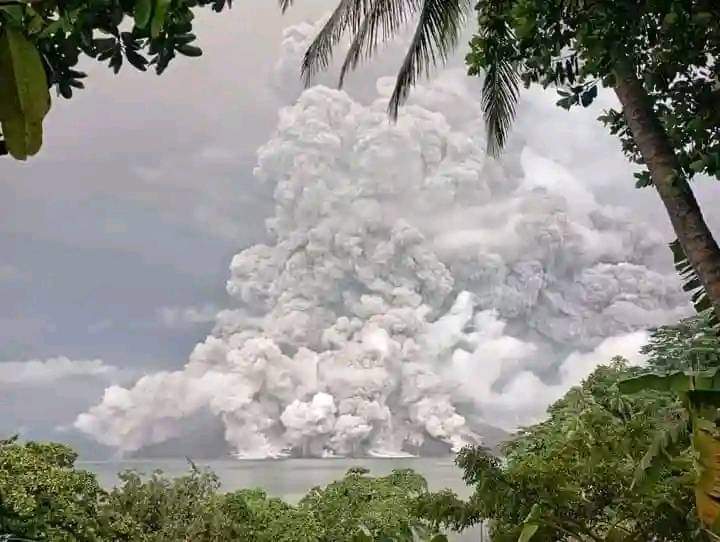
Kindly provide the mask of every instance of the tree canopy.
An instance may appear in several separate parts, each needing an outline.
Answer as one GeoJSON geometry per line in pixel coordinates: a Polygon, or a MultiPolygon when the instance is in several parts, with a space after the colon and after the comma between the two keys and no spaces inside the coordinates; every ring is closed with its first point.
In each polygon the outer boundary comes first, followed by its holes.
{"type": "Polygon", "coordinates": [[[687,404],[677,392],[682,386],[644,385],[644,381],[663,382],[659,376],[670,370],[684,378],[683,383],[698,370],[702,376],[718,370],[720,341],[706,314],[652,330],[650,340],[643,350],[647,357],[644,367],[630,367],[619,357],[600,367],[579,386],[573,388],[548,409],[548,420],[523,429],[502,447],[499,457],[482,448],[467,448],[458,455],[457,462],[464,471],[464,480],[476,490],[468,501],[461,501],[450,490],[421,496],[420,513],[437,525],[448,525],[458,529],[488,519],[493,541],[568,541],[623,542],[653,540],[670,542],[716,540],[697,515],[695,492],[713,470],[694,463],[704,455],[693,449],[693,430],[687,404]],[[637,388],[632,395],[624,395],[627,384],[637,388]]]}
{"type": "Polygon", "coordinates": [[[0,155],[8,153],[20,161],[37,153],[42,145],[42,123],[51,106],[51,90],[59,97],[70,99],[76,90],[84,88],[85,73],[77,68],[82,59],[90,59],[104,63],[117,74],[127,64],[142,72],[152,68],[160,75],[178,54],[193,57],[201,55],[203,51],[194,44],[196,37],[193,31],[194,12],[198,8],[208,7],[218,12],[230,5],[230,0],[50,0],[24,1],[2,0],[0,4],[0,155]]]}
{"type": "Polygon", "coordinates": [[[377,540],[389,542],[446,542],[446,538],[417,512],[417,499],[428,492],[425,478],[409,470],[398,470],[386,476],[373,477],[363,468],[350,469],[343,478],[325,487],[312,488],[296,505],[268,496],[262,489],[247,489],[226,493],[221,492],[219,479],[215,474],[192,464],[186,475],[170,479],[158,471],[147,477],[131,470],[120,474],[120,485],[107,491],[101,488],[93,474],[74,467],[76,454],[61,444],[8,441],[0,441],[0,541],[6,537],[55,542],[176,542],[180,540],[211,542],[238,540],[253,542],[367,542],[377,540]]]}
{"type": "MultiPolygon", "coordinates": [[[[460,501],[449,491],[427,496],[422,508],[425,514],[439,523],[459,528],[476,523],[483,518],[489,520],[492,540],[496,542],[527,540],[552,542],[565,541],[695,541],[704,539],[699,523],[693,515],[693,476],[691,455],[685,453],[640,477],[637,473],[647,452],[657,437],[682,416],[682,407],[671,393],[648,392],[629,398],[619,392],[616,382],[637,371],[627,367],[623,361],[617,360],[609,366],[599,368],[581,386],[572,389],[548,410],[549,418],[544,422],[521,430],[516,438],[504,445],[501,459],[480,448],[465,449],[457,458],[458,465],[465,470],[465,481],[476,489],[467,503],[460,501]]],[[[688,441],[686,432],[681,439],[687,449],[688,441]]]]}

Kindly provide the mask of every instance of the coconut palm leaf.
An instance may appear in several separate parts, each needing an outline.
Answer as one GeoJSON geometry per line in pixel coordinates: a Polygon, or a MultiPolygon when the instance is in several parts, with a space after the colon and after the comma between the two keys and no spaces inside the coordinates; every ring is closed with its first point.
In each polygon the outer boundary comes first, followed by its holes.
{"type": "MultiPolygon", "coordinates": [[[[397,78],[396,86],[389,107],[390,114],[395,118],[399,107],[404,101],[419,76],[426,74],[439,62],[445,61],[449,53],[457,44],[458,38],[472,5],[471,0],[342,0],[308,49],[302,63],[302,73],[307,84],[314,75],[329,65],[333,50],[347,31],[351,32],[351,45],[341,71],[341,84],[348,71],[356,68],[361,60],[371,57],[376,51],[379,43],[391,40],[410,19],[417,16],[417,26],[397,78]]],[[[292,4],[292,0],[279,0],[284,10],[292,4]]]]}
{"type": "Polygon", "coordinates": [[[319,33],[306,51],[301,68],[301,74],[307,86],[314,76],[319,72],[327,68],[332,58],[333,50],[348,30],[355,34],[369,7],[369,0],[341,0],[319,33]]]}
{"type": "MultiPolygon", "coordinates": [[[[307,86],[317,73],[328,67],[335,49],[347,32],[351,35],[351,43],[340,72],[339,86],[343,85],[347,73],[375,54],[379,44],[392,40],[411,19],[417,18],[417,24],[408,49],[398,73],[388,109],[390,116],[396,120],[400,106],[404,103],[419,77],[426,75],[439,63],[445,62],[450,52],[456,47],[461,31],[473,4],[470,0],[340,0],[335,10],[307,50],[300,70],[307,86]]],[[[488,138],[488,153],[497,157],[505,145],[515,114],[519,91],[519,74],[510,54],[514,49],[515,37],[507,24],[483,25],[479,32],[485,37],[482,53],[485,76],[482,102],[488,138]]],[[[480,3],[479,8],[483,13],[494,8],[492,3],[480,3]]],[[[279,0],[283,11],[293,4],[293,0],[279,0]]]]}
{"type": "Polygon", "coordinates": [[[375,0],[355,33],[341,69],[339,81],[339,86],[342,87],[347,72],[356,68],[362,59],[367,59],[371,58],[380,42],[387,42],[395,36],[401,27],[405,25],[410,18],[416,14],[419,4],[418,0],[375,0]]]}
{"type": "Polygon", "coordinates": [[[485,45],[483,53],[485,69],[485,78],[483,84],[482,105],[486,127],[487,145],[487,152],[494,157],[499,157],[504,147],[515,117],[519,94],[519,87],[520,77],[515,65],[509,56],[514,50],[514,36],[511,30],[504,21],[499,21],[494,24],[482,27],[480,31],[485,45]]]}
{"type": "Polygon", "coordinates": [[[679,241],[676,239],[669,245],[673,255],[674,265],[677,272],[683,281],[683,290],[691,294],[691,298],[695,309],[699,314],[707,313],[709,316],[709,323],[713,328],[717,328],[720,323],[716,315],[713,310],[712,304],[699,277],[689,261],[679,241]]]}
{"type": "Polygon", "coordinates": [[[390,116],[396,120],[399,107],[407,98],[418,77],[424,74],[429,75],[430,70],[440,61],[445,62],[448,55],[456,46],[460,33],[472,4],[469,0],[424,0],[420,9],[417,26],[404,60],[399,71],[388,109],[390,116]]]}

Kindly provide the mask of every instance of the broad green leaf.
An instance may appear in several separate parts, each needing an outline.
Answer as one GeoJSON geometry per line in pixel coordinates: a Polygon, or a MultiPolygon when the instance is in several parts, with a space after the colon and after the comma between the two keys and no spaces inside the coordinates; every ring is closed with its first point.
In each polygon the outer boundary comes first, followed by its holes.
{"type": "Polygon", "coordinates": [[[38,152],[42,143],[42,121],[50,107],[50,99],[45,71],[38,51],[19,29],[7,25],[0,37],[0,122],[9,154],[21,161],[38,152]]]}
{"type": "Polygon", "coordinates": [[[18,27],[22,25],[23,17],[23,7],[18,5],[0,5],[0,10],[4,15],[6,22],[10,22],[18,26],[18,27]]]}
{"type": "Polygon", "coordinates": [[[703,159],[699,159],[690,163],[690,169],[695,172],[700,172],[705,168],[706,164],[704,160],[703,159]]]}
{"type": "Polygon", "coordinates": [[[177,51],[182,54],[186,56],[193,57],[197,57],[202,55],[202,50],[198,47],[192,45],[184,44],[177,47],[177,51]]]}
{"type": "Polygon", "coordinates": [[[618,387],[622,394],[632,394],[647,390],[666,391],[673,391],[677,393],[681,393],[687,391],[690,387],[690,379],[688,375],[681,371],[665,374],[667,375],[649,374],[623,380],[618,383],[618,387]]]}
{"type": "Polygon", "coordinates": [[[696,426],[693,436],[693,447],[697,456],[697,464],[698,476],[695,486],[697,512],[700,518],[706,526],[712,527],[720,515],[720,436],[715,432],[711,432],[696,426]]]}
{"type": "Polygon", "coordinates": [[[42,120],[34,120],[22,115],[21,115],[2,121],[2,128],[3,134],[8,151],[10,155],[19,160],[24,160],[38,152],[42,144],[42,120]]]}
{"type": "Polygon", "coordinates": [[[45,71],[39,53],[33,44],[29,42],[20,30],[8,26],[0,36],[0,120],[13,116],[20,112],[34,118],[42,118],[48,112],[50,105],[50,99],[45,71]]]}
{"type": "MultiPolygon", "coordinates": [[[[720,389],[720,374],[718,374],[718,368],[714,368],[707,370],[698,372],[694,374],[695,386],[696,390],[705,389],[711,390],[720,389]]],[[[705,354],[711,359],[718,353],[716,351],[704,352],[699,348],[695,348],[695,355],[705,354]]]]}
{"type": "Polygon", "coordinates": [[[674,25],[677,21],[678,20],[678,16],[675,12],[670,12],[664,17],[663,21],[664,25],[670,26],[674,25]]]}
{"type": "Polygon", "coordinates": [[[146,28],[150,21],[151,16],[152,12],[152,0],[136,0],[134,11],[135,26],[140,29],[146,28]]]}
{"type": "Polygon", "coordinates": [[[39,37],[44,38],[51,36],[57,32],[62,29],[63,24],[62,20],[57,20],[50,23],[40,32],[39,37]]]}
{"type": "Polygon", "coordinates": [[[167,13],[171,3],[171,0],[155,0],[155,10],[152,18],[151,29],[151,38],[157,38],[163,30],[167,13]]]}
{"type": "Polygon", "coordinates": [[[518,539],[518,542],[529,542],[538,530],[539,525],[535,523],[529,523],[525,524],[522,530],[518,539]]]}

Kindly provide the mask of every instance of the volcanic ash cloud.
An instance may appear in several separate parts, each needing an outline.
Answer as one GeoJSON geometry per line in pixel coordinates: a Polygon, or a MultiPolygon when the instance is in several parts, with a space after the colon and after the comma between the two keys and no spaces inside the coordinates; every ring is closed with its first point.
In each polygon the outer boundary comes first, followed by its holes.
{"type": "Polygon", "coordinates": [[[378,99],[365,106],[341,91],[320,86],[304,91],[294,105],[282,109],[275,135],[259,150],[255,178],[274,187],[275,211],[266,224],[272,241],[245,249],[233,258],[227,288],[238,308],[219,313],[213,334],[196,346],[183,370],[145,375],[132,388],[108,387],[101,402],[76,419],[76,428],[126,452],[182,435],[188,419],[209,413],[223,421],[226,440],[240,457],[278,456],[290,450],[307,455],[421,452],[441,446],[451,450],[482,439],[482,423],[512,428],[535,420],[549,403],[615,353],[635,360],[647,327],[677,318],[687,308],[674,276],[649,269],[649,263],[664,247],[648,226],[634,223],[624,210],[602,206],[570,171],[526,146],[515,144],[500,163],[486,158],[478,96],[466,86],[464,74],[450,70],[431,84],[418,88],[395,125],[386,118],[388,79],[378,80],[378,99]]]}

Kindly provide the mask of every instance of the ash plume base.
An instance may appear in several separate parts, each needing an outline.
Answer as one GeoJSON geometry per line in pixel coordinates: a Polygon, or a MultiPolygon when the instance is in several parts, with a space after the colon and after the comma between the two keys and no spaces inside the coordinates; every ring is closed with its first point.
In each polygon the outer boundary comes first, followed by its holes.
{"type": "MultiPolygon", "coordinates": [[[[189,420],[208,415],[219,423],[232,453],[239,458],[436,455],[482,442],[490,426],[509,431],[541,419],[547,406],[601,364],[618,354],[637,364],[646,329],[687,315],[688,307],[673,271],[657,271],[654,263],[666,248],[660,236],[620,208],[601,204],[572,170],[516,137],[501,162],[486,157],[479,92],[463,70],[449,69],[414,91],[396,123],[387,122],[386,108],[391,79],[379,78],[374,98],[362,100],[321,85],[303,91],[293,105],[281,109],[276,132],[258,152],[255,178],[274,187],[275,211],[266,223],[270,241],[247,248],[232,258],[227,290],[237,307],[218,313],[213,333],[196,346],[182,370],[144,375],[132,387],[110,386],[99,403],[77,418],[75,428],[126,454],[187,436],[189,420]]],[[[313,28],[309,25],[287,33],[285,46],[294,55],[313,28]]]]}

